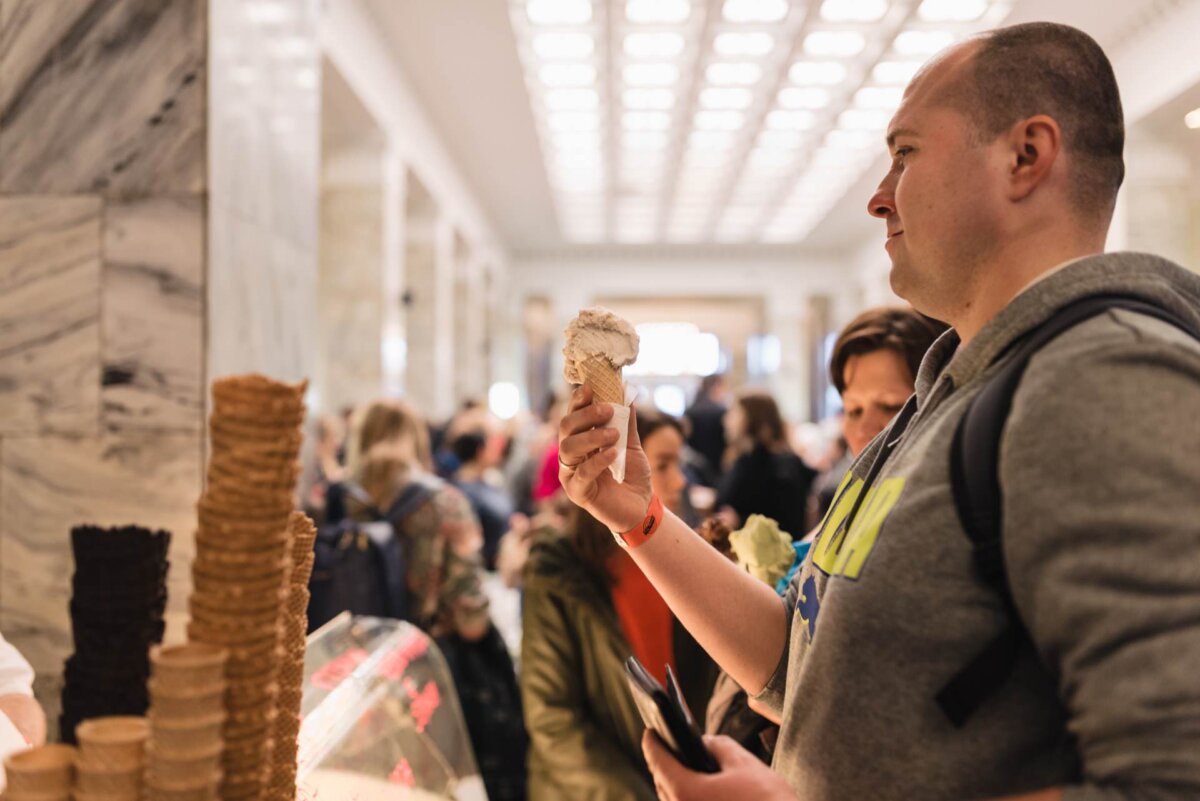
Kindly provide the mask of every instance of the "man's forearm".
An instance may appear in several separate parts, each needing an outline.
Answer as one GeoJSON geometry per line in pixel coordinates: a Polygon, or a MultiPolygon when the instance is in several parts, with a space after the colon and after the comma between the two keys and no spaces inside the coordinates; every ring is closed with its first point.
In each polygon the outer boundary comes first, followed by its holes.
{"type": "Polygon", "coordinates": [[[784,649],[787,632],[784,607],[775,592],[724,557],[673,514],[668,513],[653,537],[629,553],[691,635],[737,683],[751,694],[759,693],[774,673],[784,649]]]}

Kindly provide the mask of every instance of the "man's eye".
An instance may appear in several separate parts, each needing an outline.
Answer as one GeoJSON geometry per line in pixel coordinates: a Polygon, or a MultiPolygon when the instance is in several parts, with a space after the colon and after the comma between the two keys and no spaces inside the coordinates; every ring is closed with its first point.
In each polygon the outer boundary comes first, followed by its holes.
{"type": "Polygon", "coordinates": [[[855,409],[850,409],[845,412],[846,416],[851,419],[855,419],[859,418],[862,414],[862,408],[853,408],[855,409]]]}

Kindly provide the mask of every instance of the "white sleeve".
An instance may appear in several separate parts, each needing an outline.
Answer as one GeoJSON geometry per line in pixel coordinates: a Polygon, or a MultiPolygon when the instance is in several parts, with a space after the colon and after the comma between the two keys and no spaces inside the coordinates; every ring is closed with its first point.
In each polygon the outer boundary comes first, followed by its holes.
{"type": "Polygon", "coordinates": [[[35,674],[32,668],[16,648],[9,643],[0,634],[0,695],[8,695],[17,694],[32,697],[33,693],[32,686],[35,674]]]}

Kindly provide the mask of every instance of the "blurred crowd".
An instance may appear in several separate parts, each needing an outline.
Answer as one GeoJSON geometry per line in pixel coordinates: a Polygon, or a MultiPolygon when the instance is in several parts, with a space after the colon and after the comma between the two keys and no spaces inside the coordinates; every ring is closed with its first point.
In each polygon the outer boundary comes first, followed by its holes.
{"type": "MultiPolygon", "coordinates": [[[[519,673],[519,698],[512,707],[528,733],[528,744],[507,742],[505,754],[483,732],[496,721],[473,720],[469,703],[463,703],[489,793],[492,798],[655,797],[639,743],[643,726],[623,677],[622,663],[632,653],[663,681],[670,665],[696,720],[710,732],[729,733],[766,761],[771,755],[773,722],[760,716],[672,616],[666,604],[605,527],[566,500],[559,482],[558,429],[570,396],[565,388],[533,413],[502,422],[480,401],[467,401],[450,420],[437,425],[404,399],[381,399],[319,419],[301,493],[305,509],[323,528],[384,518],[402,543],[406,617],[435,636],[475,644],[495,635],[485,585],[490,572],[521,594],[521,642],[510,672],[519,673]]],[[[763,389],[732,387],[724,375],[706,376],[682,418],[668,416],[646,403],[635,403],[637,430],[650,464],[652,487],[663,503],[725,554],[774,586],[803,558],[808,533],[818,524],[852,461],[886,425],[912,393],[921,358],[944,327],[905,307],[865,311],[840,333],[828,368],[843,405],[833,443],[799,446],[775,399],[763,389]],[[784,545],[776,564],[765,566],[761,544],[775,537],[784,545]]],[[[476,712],[476,716],[494,716],[503,703],[476,712]]]]}

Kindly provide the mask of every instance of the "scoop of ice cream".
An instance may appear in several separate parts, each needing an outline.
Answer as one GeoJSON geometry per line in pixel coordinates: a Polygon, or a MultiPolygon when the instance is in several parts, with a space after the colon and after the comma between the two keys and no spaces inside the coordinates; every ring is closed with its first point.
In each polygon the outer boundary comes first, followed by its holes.
{"type": "Polygon", "coordinates": [[[736,561],[751,574],[773,587],[786,574],[794,559],[795,553],[790,535],[782,531],[774,519],[755,514],[749,516],[744,526],[730,535],[729,542],[736,561]]]}
{"type": "Polygon", "coordinates": [[[584,378],[580,366],[590,358],[603,357],[616,370],[634,362],[638,356],[639,336],[631,324],[605,309],[597,307],[580,311],[565,330],[564,361],[564,377],[570,384],[583,384],[584,378]]]}

